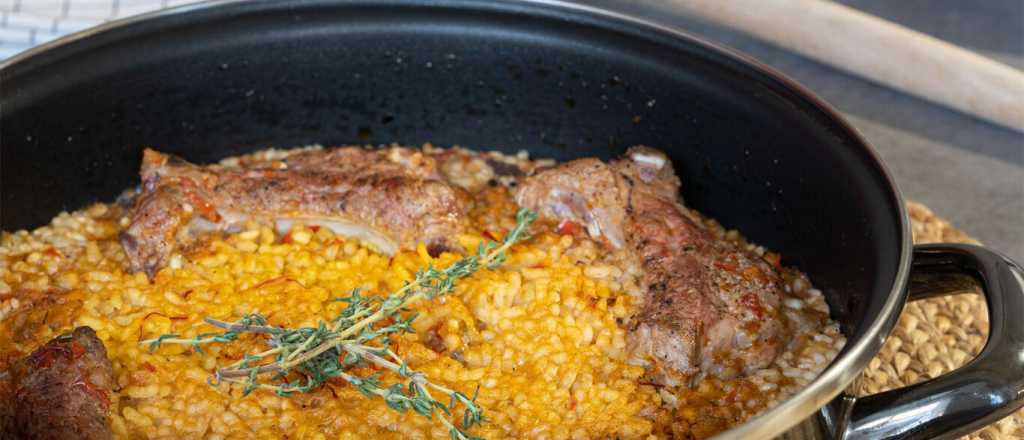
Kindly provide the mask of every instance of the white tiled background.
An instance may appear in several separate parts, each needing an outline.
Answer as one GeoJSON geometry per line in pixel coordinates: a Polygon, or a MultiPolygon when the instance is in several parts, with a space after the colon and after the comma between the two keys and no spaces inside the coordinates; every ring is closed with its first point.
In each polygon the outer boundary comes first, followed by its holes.
{"type": "Polygon", "coordinates": [[[0,0],[0,59],[6,58],[31,47],[57,38],[110,20],[148,12],[166,7],[195,2],[199,0],[0,0]]]}

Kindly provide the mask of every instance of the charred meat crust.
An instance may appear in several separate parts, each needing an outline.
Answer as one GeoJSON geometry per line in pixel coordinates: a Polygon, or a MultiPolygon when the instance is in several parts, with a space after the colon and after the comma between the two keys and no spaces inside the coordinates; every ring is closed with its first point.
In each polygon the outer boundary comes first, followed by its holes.
{"type": "Polygon", "coordinates": [[[72,332],[58,336],[28,356],[14,363],[11,372],[10,418],[1,437],[8,438],[47,439],[59,440],[78,439],[112,439],[108,416],[113,381],[111,364],[104,346],[90,327],[77,327],[72,332]]]}

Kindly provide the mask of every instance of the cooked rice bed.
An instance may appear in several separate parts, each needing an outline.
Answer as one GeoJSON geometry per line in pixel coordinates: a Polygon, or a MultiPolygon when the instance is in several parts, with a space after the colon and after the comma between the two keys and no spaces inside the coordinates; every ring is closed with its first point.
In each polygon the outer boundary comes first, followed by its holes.
{"type": "MultiPolygon", "coordinates": [[[[392,292],[429,263],[441,268],[459,258],[451,253],[432,259],[423,247],[388,259],[357,241],[333,235],[328,229],[299,225],[283,238],[254,223],[244,232],[208,240],[187,256],[176,256],[151,284],[143,274],[125,274],[126,260],[116,237],[123,221],[118,207],[100,204],[71,214],[61,214],[49,225],[30,232],[4,233],[0,239],[0,369],[75,325],[91,325],[108,349],[116,379],[111,423],[120,438],[447,438],[442,425],[411,413],[399,414],[338,380],[313,393],[280,397],[262,390],[243,398],[240,387],[207,384],[216,367],[231,364],[263,344],[249,336],[237,343],[205,345],[201,354],[186,346],[165,345],[153,353],[137,341],[168,333],[190,336],[213,329],[201,321],[205,316],[233,321],[250,312],[263,312],[274,326],[314,326],[335,316],[345,305],[331,300],[360,287],[365,295],[392,292]]],[[[417,305],[416,334],[397,340],[397,351],[417,370],[447,387],[470,394],[477,388],[487,422],[470,433],[485,438],[703,438],[749,418],[809,383],[834,357],[845,341],[833,323],[803,336],[770,367],[749,377],[726,381],[709,378],[696,387],[675,392],[651,384],[642,367],[627,364],[624,329],[642,297],[637,264],[621,252],[608,252],[590,240],[545,233],[511,250],[508,261],[498,271],[483,270],[460,282],[454,295],[417,305]]],[[[457,239],[468,249],[513,227],[516,206],[503,186],[490,188],[481,180],[470,231],[457,239]]],[[[788,290],[803,300],[787,299],[787,307],[808,307],[828,313],[824,299],[799,272],[787,270],[788,290]]],[[[714,235],[764,253],[710,220],[714,235]]]]}
{"type": "MultiPolygon", "coordinates": [[[[451,253],[432,259],[422,247],[416,252],[403,252],[390,259],[323,229],[295,228],[282,240],[269,229],[257,227],[210,243],[187,258],[178,258],[150,284],[143,275],[123,273],[123,256],[113,238],[117,228],[76,212],[73,230],[89,237],[84,246],[77,240],[55,248],[63,257],[50,256],[44,232],[4,236],[5,257],[1,271],[9,297],[3,305],[32,296],[25,291],[60,286],[35,305],[21,304],[6,313],[0,346],[25,353],[72,325],[91,325],[108,348],[119,390],[115,391],[112,424],[115,434],[126,437],[245,438],[367,438],[434,438],[448,436],[440,425],[411,413],[399,414],[339,381],[317,392],[285,398],[260,390],[243,399],[239,388],[206,384],[215,367],[235,362],[245,350],[257,349],[257,341],[243,338],[243,344],[205,346],[201,355],[186,346],[165,345],[152,354],[137,341],[167,333],[192,335],[212,329],[201,321],[206,316],[233,321],[250,312],[263,312],[274,326],[313,326],[336,315],[345,305],[331,300],[358,287],[368,294],[392,292],[428,264],[443,267],[459,257],[451,253]],[[61,268],[45,276],[47,263],[61,268]],[[55,322],[53,316],[68,316],[55,322]]],[[[634,297],[611,291],[607,282],[590,278],[565,253],[574,245],[572,237],[543,234],[526,246],[514,246],[502,270],[483,270],[460,283],[455,295],[419,304],[416,333],[398,341],[398,352],[416,369],[447,386],[471,394],[480,384],[480,403],[489,422],[472,432],[487,438],[642,437],[652,430],[652,423],[638,414],[660,403],[654,388],[636,384],[644,369],[624,364],[625,332],[614,322],[634,310],[634,297]],[[459,351],[466,365],[426,347],[424,335],[436,335],[448,352],[459,351]]],[[[485,236],[469,233],[459,239],[470,249],[485,236]]],[[[111,208],[97,207],[88,211],[95,214],[111,208]]]]}

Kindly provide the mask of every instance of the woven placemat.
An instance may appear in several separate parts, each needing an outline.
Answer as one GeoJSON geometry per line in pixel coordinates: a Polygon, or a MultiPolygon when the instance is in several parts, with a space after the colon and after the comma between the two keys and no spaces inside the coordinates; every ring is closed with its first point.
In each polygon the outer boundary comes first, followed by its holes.
{"type": "MultiPolygon", "coordinates": [[[[861,392],[870,394],[920,382],[941,375],[970,361],[983,347],[987,339],[989,325],[986,303],[981,295],[963,294],[916,301],[907,304],[892,334],[865,371],[860,387],[861,392]]],[[[928,208],[918,203],[907,202],[915,243],[950,242],[977,243],[974,239],[937,216],[928,208]]],[[[998,422],[969,435],[963,439],[1004,440],[1024,438],[1024,409],[998,422]]]]}

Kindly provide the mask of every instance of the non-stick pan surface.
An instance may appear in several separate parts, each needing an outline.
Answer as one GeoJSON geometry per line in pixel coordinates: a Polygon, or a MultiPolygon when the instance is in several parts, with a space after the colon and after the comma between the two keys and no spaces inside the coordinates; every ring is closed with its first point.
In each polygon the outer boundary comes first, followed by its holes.
{"type": "Polygon", "coordinates": [[[615,156],[636,143],[667,149],[675,163],[689,204],[786,256],[826,288],[837,317],[852,336],[870,308],[879,308],[866,294],[891,289],[902,238],[897,200],[876,159],[832,113],[754,67],[708,49],[704,44],[582,12],[572,15],[541,5],[450,1],[428,7],[409,2],[333,5],[329,2],[306,2],[301,8],[258,2],[141,22],[77,44],[71,44],[3,70],[3,114],[0,138],[3,230],[42,225],[59,211],[111,198],[136,183],[142,147],[150,146],[200,162],[271,146],[401,143],[529,151],[535,157],[615,156]]]}
{"type": "MultiPolygon", "coordinates": [[[[267,147],[387,143],[453,145],[510,151],[527,150],[535,157],[615,156],[636,143],[667,150],[681,178],[686,203],[786,256],[784,262],[804,269],[824,291],[856,357],[828,373],[833,386],[853,379],[889,330],[903,300],[909,243],[899,196],[875,155],[845,123],[807,92],[757,64],[681,34],[586,8],[550,2],[398,1],[225,2],[173,11],[83,35],[0,65],[0,230],[41,226],[58,212],[113,198],[136,183],[142,147],[152,147],[201,162],[267,147]]],[[[839,389],[789,408],[804,417],[839,389]]]]}

